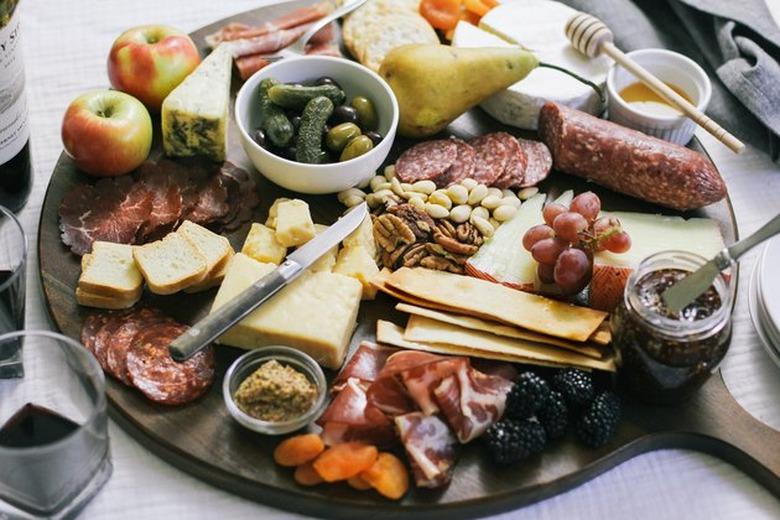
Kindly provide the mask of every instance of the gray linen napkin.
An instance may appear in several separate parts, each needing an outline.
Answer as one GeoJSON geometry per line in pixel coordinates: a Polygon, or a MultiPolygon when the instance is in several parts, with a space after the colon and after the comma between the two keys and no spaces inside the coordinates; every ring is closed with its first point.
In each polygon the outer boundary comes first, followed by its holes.
{"type": "Polygon", "coordinates": [[[665,47],[687,55],[704,67],[713,81],[713,95],[707,113],[739,138],[767,152],[777,161],[780,147],[780,32],[763,0],[561,0],[566,4],[599,17],[613,30],[617,45],[625,51],[649,47],[665,47]]]}

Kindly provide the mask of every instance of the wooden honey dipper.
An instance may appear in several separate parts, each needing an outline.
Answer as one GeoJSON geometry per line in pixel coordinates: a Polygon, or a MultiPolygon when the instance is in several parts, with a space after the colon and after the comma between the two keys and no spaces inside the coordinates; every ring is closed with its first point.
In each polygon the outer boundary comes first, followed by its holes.
{"type": "Polygon", "coordinates": [[[737,154],[742,152],[746,146],[741,141],[727,131],[688,101],[615,46],[613,34],[603,22],[594,16],[584,13],[577,13],[566,23],[565,33],[575,49],[590,58],[594,58],[603,53],[609,56],[632,74],[660,97],[680,110],[687,116],[737,154]]]}

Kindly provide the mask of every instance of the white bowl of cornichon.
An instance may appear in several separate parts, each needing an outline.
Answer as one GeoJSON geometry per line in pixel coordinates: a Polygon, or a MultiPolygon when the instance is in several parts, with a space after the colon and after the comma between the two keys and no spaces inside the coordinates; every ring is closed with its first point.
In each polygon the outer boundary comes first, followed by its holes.
{"type": "Polygon", "coordinates": [[[262,69],[247,80],[238,93],[235,105],[235,114],[243,148],[258,171],[271,181],[289,190],[310,194],[336,193],[367,182],[383,164],[392,147],[399,119],[399,107],[391,88],[380,76],[362,65],[344,59],[324,56],[308,56],[284,59],[262,69]]]}

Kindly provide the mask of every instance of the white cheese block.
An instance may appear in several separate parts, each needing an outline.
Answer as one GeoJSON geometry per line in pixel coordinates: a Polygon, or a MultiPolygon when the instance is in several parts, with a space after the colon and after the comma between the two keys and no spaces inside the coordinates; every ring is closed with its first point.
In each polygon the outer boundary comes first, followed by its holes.
{"type": "MultiPolygon", "coordinates": [[[[503,4],[488,12],[481,20],[479,28],[464,21],[459,22],[454,34],[452,44],[458,47],[475,47],[519,45],[533,52],[541,61],[563,67],[599,85],[604,85],[611,60],[606,57],[590,59],[577,52],[570,44],[564,33],[565,24],[576,11],[561,3],[549,0],[520,0],[503,4]]],[[[546,68],[537,68],[521,81],[494,95],[480,105],[493,117],[503,123],[525,129],[536,130],[538,125],[538,112],[545,102],[551,101],[593,114],[599,115],[604,108],[597,93],[589,86],[561,72],[546,68]]]]}
{"type": "MultiPolygon", "coordinates": [[[[296,348],[310,355],[322,365],[337,370],[343,362],[356,322],[362,291],[361,283],[356,279],[339,274],[324,271],[304,274],[232,328],[219,339],[220,343],[246,349],[251,349],[276,344],[296,348]]],[[[213,303],[212,312],[224,305],[258,280],[276,268],[273,264],[258,262],[239,252],[231,259],[227,272],[213,303]]]]}

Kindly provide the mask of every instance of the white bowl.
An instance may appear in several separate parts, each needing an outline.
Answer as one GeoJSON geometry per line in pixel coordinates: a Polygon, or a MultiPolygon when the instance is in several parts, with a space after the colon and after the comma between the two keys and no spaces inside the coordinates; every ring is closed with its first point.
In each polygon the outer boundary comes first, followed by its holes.
{"type": "MultiPolygon", "coordinates": [[[[635,108],[621,98],[619,92],[624,88],[638,81],[632,74],[618,64],[614,64],[608,73],[607,82],[609,119],[617,123],[674,143],[684,145],[690,141],[696,129],[696,123],[684,115],[668,116],[652,115],[635,108]]],[[[709,103],[712,92],[712,85],[705,71],[691,59],[681,54],[663,49],[642,49],[626,54],[661,80],[681,88],[688,96],[699,110],[704,111],[709,103]]]]}
{"type": "Polygon", "coordinates": [[[246,81],[237,94],[235,105],[235,115],[243,148],[258,171],[272,182],[293,191],[309,194],[321,194],[336,193],[368,181],[382,165],[391,149],[399,120],[399,109],[396,98],[388,84],[378,75],[360,64],[341,58],[322,56],[308,56],[283,59],[258,71],[246,81]],[[345,89],[348,100],[357,95],[365,96],[373,102],[377,112],[379,123],[378,131],[383,137],[382,141],[370,151],[349,161],[326,164],[306,164],[293,161],[274,154],[260,146],[249,135],[258,126],[257,93],[259,82],[265,78],[274,78],[283,83],[313,80],[323,76],[331,76],[345,89]]]}

